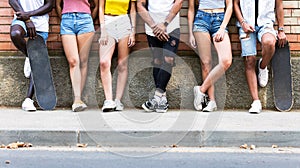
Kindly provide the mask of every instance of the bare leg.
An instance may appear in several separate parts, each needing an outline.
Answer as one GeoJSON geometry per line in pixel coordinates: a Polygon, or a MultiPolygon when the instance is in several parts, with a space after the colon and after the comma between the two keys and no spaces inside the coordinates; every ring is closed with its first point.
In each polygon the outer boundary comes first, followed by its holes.
{"type": "Polygon", "coordinates": [[[270,61],[272,58],[275,52],[275,49],[276,39],[274,35],[269,33],[267,33],[262,36],[262,61],[260,65],[260,68],[263,69],[270,63],[270,61]]]}
{"type": "MultiPolygon", "coordinates": [[[[13,25],[10,30],[10,34],[12,42],[13,42],[17,49],[21,51],[27,58],[27,49],[26,42],[24,38],[24,37],[26,33],[24,29],[19,25],[13,25]]],[[[33,80],[31,75],[30,77],[30,81],[26,97],[32,99],[32,98],[34,94],[34,85],[33,80]]]]}
{"type": "Polygon", "coordinates": [[[100,45],[99,51],[100,63],[100,75],[105,96],[106,100],[113,100],[112,88],[112,84],[111,65],[111,61],[115,47],[115,40],[109,36],[107,45],[100,45]]]}
{"type": "Polygon", "coordinates": [[[68,62],[69,62],[70,74],[71,81],[74,94],[74,103],[80,101],[81,101],[81,81],[80,62],[78,48],[77,40],[75,35],[62,35],[62,41],[64,49],[68,62]]]}
{"type": "Polygon", "coordinates": [[[118,47],[118,75],[116,93],[116,99],[121,100],[121,99],[123,95],[124,89],[126,85],[128,74],[128,56],[129,52],[128,43],[128,37],[122,38],[124,39],[119,40],[118,47]]]}
{"type": "Polygon", "coordinates": [[[225,72],[230,66],[232,62],[232,57],[230,41],[228,34],[226,33],[224,36],[224,37],[223,41],[219,42],[214,42],[215,47],[217,51],[218,55],[219,62],[218,65],[216,65],[208,75],[207,77],[201,86],[200,91],[204,93],[207,89],[213,85],[225,72]]]}
{"type": "Polygon", "coordinates": [[[89,32],[91,33],[86,33],[78,35],[77,38],[79,53],[80,64],[81,80],[81,94],[83,90],[86,82],[87,73],[88,65],[88,59],[91,46],[93,38],[94,32],[89,32]]]}
{"type": "MultiPolygon", "coordinates": [[[[212,68],[212,64],[211,47],[211,38],[209,34],[210,33],[196,32],[194,34],[195,36],[198,48],[198,50],[200,58],[201,68],[202,72],[202,76],[203,82],[204,82],[210,72],[212,68]]],[[[204,93],[207,91],[209,96],[210,100],[215,100],[214,93],[214,87],[212,84],[208,89],[202,92],[204,93]]]]}
{"type": "Polygon", "coordinates": [[[254,56],[249,56],[245,57],[245,73],[249,89],[251,96],[253,100],[259,100],[258,93],[257,81],[257,77],[255,69],[256,61],[256,57],[254,56]]]}
{"type": "Polygon", "coordinates": [[[13,42],[17,49],[21,51],[21,52],[27,56],[27,51],[26,42],[24,38],[26,33],[24,29],[19,25],[13,25],[10,30],[10,34],[12,42],[13,42]]]}

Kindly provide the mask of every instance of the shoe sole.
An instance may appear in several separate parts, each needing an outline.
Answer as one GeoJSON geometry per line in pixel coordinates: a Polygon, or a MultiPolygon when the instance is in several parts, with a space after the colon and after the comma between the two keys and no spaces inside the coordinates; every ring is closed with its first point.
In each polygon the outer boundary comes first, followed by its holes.
{"type": "Polygon", "coordinates": [[[31,109],[21,108],[25,111],[30,112],[35,112],[37,110],[35,109],[31,109]]]}
{"type": "Polygon", "coordinates": [[[250,111],[252,112],[249,111],[250,114],[258,114],[262,112],[256,112],[250,111]]]}
{"type": "Polygon", "coordinates": [[[142,104],[142,108],[147,112],[153,112],[155,110],[152,110],[148,108],[147,108],[145,104],[142,104]]]}
{"type": "Polygon", "coordinates": [[[79,112],[84,110],[86,108],[79,106],[81,107],[77,107],[71,110],[74,112],[79,112]]]}
{"type": "Polygon", "coordinates": [[[198,90],[197,92],[198,86],[195,86],[193,90],[194,90],[194,107],[197,111],[201,111],[202,109],[202,105],[196,105],[197,103],[198,95],[197,97],[198,93],[197,95],[198,90]]]}
{"type": "Polygon", "coordinates": [[[166,113],[168,109],[156,109],[155,112],[160,113],[166,113]]]}
{"type": "Polygon", "coordinates": [[[123,111],[124,108],[115,108],[115,111],[123,111]]]}
{"type": "Polygon", "coordinates": [[[102,111],[105,112],[111,112],[115,111],[116,108],[114,107],[110,107],[112,108],[103,108],[102,111]]]}
{"type": "Polygon", "coordinates": [[[212,108],[214,109],[210,110],[203,109],[203,112],[212,112],[217,110],[217,108],[212,108]]]}

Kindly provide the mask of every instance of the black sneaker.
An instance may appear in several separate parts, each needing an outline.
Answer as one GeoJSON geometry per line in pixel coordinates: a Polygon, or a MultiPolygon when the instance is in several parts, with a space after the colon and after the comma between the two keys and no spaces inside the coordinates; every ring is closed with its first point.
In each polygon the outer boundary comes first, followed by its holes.
{"type": "Polygon", "coordinates": [[[158,99],[160,99],[156,96],[153,97],[144,103],[142,104],[142,108],[147,112],[151,112],[155,111],[158,105],[158,99]]]}
{"type": "Polygon", "coordinates": [[[156,112],[161,113],[166,113],[168,109],[169,104],[168,103],[167,99],[164,95],[160,100],[156,109],[156,112]]]}

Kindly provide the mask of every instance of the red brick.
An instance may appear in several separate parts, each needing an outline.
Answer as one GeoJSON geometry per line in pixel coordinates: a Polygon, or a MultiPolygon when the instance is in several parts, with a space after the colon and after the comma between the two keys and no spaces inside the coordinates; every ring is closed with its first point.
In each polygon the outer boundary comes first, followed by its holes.
{"type": "Polygon", "coordinates": [[[13,8],[0,8],[0,16],[13,16],[14,12],[12,9],[13,8]]]}

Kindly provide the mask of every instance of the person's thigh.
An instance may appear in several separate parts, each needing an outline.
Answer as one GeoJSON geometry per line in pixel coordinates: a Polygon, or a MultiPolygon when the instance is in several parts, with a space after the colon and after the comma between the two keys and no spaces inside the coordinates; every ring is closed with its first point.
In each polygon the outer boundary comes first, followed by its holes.
{"type": "Polygon", "coordinates": [[[62,35],[62,42],[65,54],[69,62],[69,63],[73,63],[74,61],[78,62],[79,60],[78,47],[77,40],[75,35],[62,35]]]}

